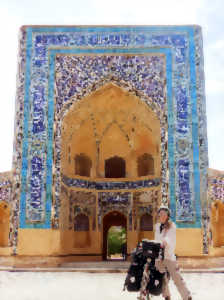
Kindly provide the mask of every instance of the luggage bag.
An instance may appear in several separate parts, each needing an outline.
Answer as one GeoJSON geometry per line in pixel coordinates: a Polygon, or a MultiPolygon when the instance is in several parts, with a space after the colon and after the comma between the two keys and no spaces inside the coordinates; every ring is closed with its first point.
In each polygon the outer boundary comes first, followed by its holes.
{"type": "Polygon", "coordinates": [[[124,290],[126,289],[130,292],[137,292],[141,289],[143,284],[145,284],[144,280],[147,278],[146,287],[147,292],[151,294],[156,296],[161,294],[163,286],[165,273],[161,273],[156,269],[155,264],[155,259],[164,259],[164,251],[160,243],[155,241],[149,240],[142,240],[132,252],[131,255],[131,263],[128,270],[124,285],[124,290]],[[143,279],[143,273],[146,275],[143,279]]]}

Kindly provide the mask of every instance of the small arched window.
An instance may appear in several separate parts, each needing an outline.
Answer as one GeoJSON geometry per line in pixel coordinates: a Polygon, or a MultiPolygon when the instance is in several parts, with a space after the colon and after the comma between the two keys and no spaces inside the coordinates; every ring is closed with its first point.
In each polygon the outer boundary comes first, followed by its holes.
{"type": "Polygon", "coordinates": [[[151,215],[147,213],[143,215],[142,215],[140,219],[140,231],[153,231],[153,219],[152,215],[151,215]]]}
{"type": "Polygon", "coordinates": [[[144,153],[143,155],[138,158],[137,164],[138,176],[141,177],[141,176],[154,175],[154,160],[152,156],[153,155],[147,154],[149,153],[144,153]]]}
{"type": "Polygon", "coordinates": [[[92,165],[92,163],[91,159],[87,156],[85,154],[81,153],[80,155],[76,155],[75,158],[75,174],[78,175],[83,176],[90,177],[90,173],[92,165]]]}
{"type": "Polygon", "coordinates": [[[74,231],[89,231],[89,220],[88,216],[82,213],[78,214],[75,218],[74,223],[74,231]]]}
{"type": "Polygon", "coordinates": [[[113,157],[106,160],[105,161],[105,177],[108,178],[122,178],[126,177],[126,164],[124,159],[120,157],[116,156],[113,157]]]}

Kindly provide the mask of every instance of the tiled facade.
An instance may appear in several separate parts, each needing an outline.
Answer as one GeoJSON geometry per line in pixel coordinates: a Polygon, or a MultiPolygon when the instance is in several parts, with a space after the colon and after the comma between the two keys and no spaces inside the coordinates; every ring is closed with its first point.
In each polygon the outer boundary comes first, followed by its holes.
{"type": "MultiPolygon", "coordinates": [[[[20,47],[17,92],[16,121],[16,132],[14,144],[12,200],[14,204],[11,241],[16,249],[17,228],[41,228],[46,229],[59,227],[60,203],[60,194],[62,183],[70,187],[98,190],[100,195],[111,189],[103,199],[110,199],[110,194],[119,193],[118,198],[128,202],[124,205],[127,215],[130,202],[127,189],[139,189],[161,185],[162,202],[170,205],[173,219],[179,228],[203,228],[206,233],[207,203],[207,144],[202,41],[200,26],[154,26],[70,27],[56,26],[52,27],[28,26],[22,28],[20,34],[20,47]],[[106,182],[70,179],[65,176],[61,179],[60,159],[61,155],[61,126],[63,118],[73,104],[108,83],[112,83],[137,96],[155,113],[160,121],[161,135],[161,178],[149,180],[106,182]],[[54,199],[51,193],[54,189],[54,199]]],[[[134,226],[131,215],[129,217],[130,228],[134,226]]],[[[206,250],[206,237],[203,245],[206,250]]],[[[100,216],[98,216],[98,227],[100,224],[100,216]]]]}
{"type": "Polygon", "coordinates": [[[0,201],[4,201],[8,203],[9,204],[11,204],[11,200],[12,182],[12,176],[11,172],[3,172],[5,173],[0,173],[0,201]]]}
{"type": "Polygon", "coordinates": [[[224,172],[219,171],[215,170],[209,169],[208,178],[208,199],[210,204],[214,201],[221,201],[223,204],[224,202],[224,172]]]}

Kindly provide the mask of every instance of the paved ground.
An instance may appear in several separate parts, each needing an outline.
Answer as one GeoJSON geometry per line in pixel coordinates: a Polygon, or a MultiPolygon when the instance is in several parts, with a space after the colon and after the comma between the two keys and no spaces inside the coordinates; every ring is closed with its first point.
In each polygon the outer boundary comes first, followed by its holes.
{"type": "MultiPolygon", "coordinates": [[[[122,290],[125,277],[125,273],[102,273],[58,272],[14,272],[0,271],[0,299],[3,300],[90,300],[131,300],[136,299],[137,295],[136,293],[123,292],[122,290]]],[[[194,300],[224,300],[224,273],[203,273],[183,273],[183,276],[189,288],[191,289],[194,300]]],[[[172,294],[172,300],[177,300],[181,299],[178,294],[175,287],[171,281],[170,286],[172,294]]],[[[160,300],[163,298],[159,297],[154,297],[155,300],[160,300]]]]}

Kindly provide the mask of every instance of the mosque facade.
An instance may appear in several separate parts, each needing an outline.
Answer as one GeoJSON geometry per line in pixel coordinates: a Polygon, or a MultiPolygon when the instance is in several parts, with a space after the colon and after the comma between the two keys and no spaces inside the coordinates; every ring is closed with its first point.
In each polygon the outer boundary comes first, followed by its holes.
{"type": "Polygon", "coordinates": [[[208,177],[208,158],[203,59],[202,35],[200,26],[23,26],[20,31],[13,164],[11,171],[1,175],[1,201],[2,227],[0,241],[0,254],[8,256],[72,256],[74,260],[104,260],[107,256],[107,233],[111,226],[124,226],[127,233],[127,254],[144,238],[153,239],[157,208],[162,204],[170,206],[172,220],[177,224],[177,255],[196,256],[212,253],[208,222],[210,215],[207,193],[208,177]]]}

